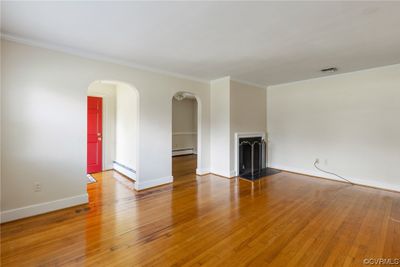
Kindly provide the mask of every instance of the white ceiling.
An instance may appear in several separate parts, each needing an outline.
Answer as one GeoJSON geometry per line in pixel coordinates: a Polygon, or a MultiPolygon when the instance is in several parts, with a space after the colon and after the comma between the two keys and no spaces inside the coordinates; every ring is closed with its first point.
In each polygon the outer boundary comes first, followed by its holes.
{"type": "Polygon", "coordinates": [[[198,2],[15,2],[2,2],[1,13],[1,30],[3,34],[35,41],[41,43],[108,57],[114,59],[163,71],[194,77],[203,80],[210,80],[229,75],[234,79],[262,85],[268,85],[323,76],[319,69],[336,65],[341,73],[385,65],[400,63],[400,2],[198,2]]]}

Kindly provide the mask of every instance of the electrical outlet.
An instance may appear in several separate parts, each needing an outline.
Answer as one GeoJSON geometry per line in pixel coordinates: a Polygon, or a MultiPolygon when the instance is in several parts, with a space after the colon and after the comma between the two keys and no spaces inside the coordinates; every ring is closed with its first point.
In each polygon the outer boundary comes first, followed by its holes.
{"type": "Polygon", "coordinates": [[[41,184],[37,182],[34,184],[34,192],[40,192],[42,188],[41,189],[41,184]]]}

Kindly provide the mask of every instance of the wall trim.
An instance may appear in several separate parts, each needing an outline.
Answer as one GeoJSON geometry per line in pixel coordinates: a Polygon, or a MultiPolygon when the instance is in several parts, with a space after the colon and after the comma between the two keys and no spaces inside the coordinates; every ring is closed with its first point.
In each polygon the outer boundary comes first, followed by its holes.
{"type": "Polygon", "coordinates": [[[205,175],[210,174],[224,178],[231,179],[235,177],[236,177],[234,170],[231,170],[229,176],[220,174],[222,172],[219,172],[211,171],[207,169],[201,169],[197,168],[196,171],[196,175],[202,176],[205,175]]]}
{"type": "Polygon", "coordinates": [[[172,150],[176,152],[181,151],[192,150],[195,148],[176,148],[178,149],[174,149],[172,150]]]}
{"type": "Polygon", "coordinates": [[[116,161],[113,161],[113,169],[121,173],[127,177],[135,181],[137,180],[136,173],[136,171],[134,169],[130,168],[127,166],[116,161]]]}
{"type": "MultiPolygon", "coordinates": [[[[271,164],[270,167],[276,169],[297,174],[309,176],[313,178],[317,178],[330,180],[339,182],[348,183],[332,175],[325,174],[316,170],[317,171],[311,171],[302,169],[294,168],[287,166],[279,165],[275,164],[271,164]]],[[[400,192],[400,185],[391,184],[368,180],[352,177],[344,176],[355,185],[362,186],[379,189],[397,192],[400,192]]]]}
{"type": "Polygon", "coordinates": [[[194,148],[183,148],[181,149],[173,149],[172,154],[172,156],[187,155],[196,154],[196,150],[195,152],[194,148]]]}
{"type": "Polygon", "coordinates": [[[231,80],[231,77],[229,76],[225,76],[223,77],[222,77],[215,79],[209,81],[210,85],[212,83],[221,81],[226,80],[231,80]]]}
{"type": "Polygon", "coordinates": [[[296,80],[292,81],[284,82],[269,84],[267,87],[267,89],[279,87],[298,83],[305,82],[310,82],[314,80],[318,80],[323,79],[330,78],[342,75],[350,75],[354,73],[357,73],[367,71],[373,71],[377,69],[395,67],[399,65],[400,65],[399,63],[393,63],[395,64],[384,65],[362,69],[344,72],[340,72],[333,74],[326,75],[318,77],[308,78],[300,80],[296,80]]]}
{"type": "Polygon", "coordinates": [[[227,176],[212,172],[209,173],[212,175],[217,176],[221,178],[228,179],[232,179],[236,177],[231,177],[227,176]]]}
{"type": "Polygon", "coordinates": [[[256,83],[251,82],[238,79],[231,78],[231,81],[245,85],[246,85],[259,88],[260,89],[266,89],[267,87],[266,83],[265,85],[264,85],[256,83]]]}
{"type": "Polygon", "coordinates": [[[20,219],[33,216],[50,212],[66,208],[88,203],[88,194],[87,193],[75,196],[56,200],[55,201],[45,202],[14,209],[2,211],[1,214],[1,223],[3,223],[20,219]]]}
{"type": "Polygon", "coordinates": [[[201,175],[199,176],[203,175],[210,174],[210,170],[206,169],[198,168],[196,168],[196,175],[201,175]]]}
{"type": "Polygon", "coordinates": [[[235,175],[233,170],[231,170],[227,172],[221,170],[211,169],[210,172],[212,174],[226,178],[232,178],[236,176],[237,175],[235,175]]]}
{"type": "Polygon", "coordinates": [[[138,191],[150,188],[155,187],[162,185],[168,184],[173,182],[173,176],[168,176],[143,182],[137,181],[135,182],[134,186],[137,191],[138,191]]]}
{"type": "Polygon", "coordinates": [[[176,135],[197,135],[197,132],[173,132],[172,134],[173,136],[176,135]]]}
{"type": "Polygon", "coordinates": [[[39,41],[28,38],[18,36],[10,34],[6,34],[1,32],[1,39],[30,46],[48,49],[51,50],[81,57],[94,60],[120,65],[136,69],[138,70],[151,72],[166,76],[188,80],[202,83],[209,84],[208,80],[195,77],[174,72],[167,71],[155,68],[148,67],[143,65],[137,64],[133,62],[119,59],[101,54],[91,52],[79,49],[75,49],[60,45],[57,45],[46,42],[39,41]]]}

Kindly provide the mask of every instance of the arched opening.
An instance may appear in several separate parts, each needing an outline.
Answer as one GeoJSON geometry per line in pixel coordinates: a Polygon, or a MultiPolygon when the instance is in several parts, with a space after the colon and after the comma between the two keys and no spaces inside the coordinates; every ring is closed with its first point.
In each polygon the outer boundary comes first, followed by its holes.
{"type": "Polygon", "coordinates": [[[99,80],[91,83],[88,89],[87,98],[87,163],[88,183],[96,181],[96,177],[101,177],[101,173],[107,171],[115,171],[134,181],[139,179],[139,116],[139,94],[136,88],[126,83],[118,81],[99,80]]]}
{"type": "Polygon", "coordinates": [[[196,174],[197,170],[201,164],[201,103],[198,97],[192,93],[181,91],[175,94],[172,99],[172,174],[175,180],[175,178],[190,174],[196,174]]]}

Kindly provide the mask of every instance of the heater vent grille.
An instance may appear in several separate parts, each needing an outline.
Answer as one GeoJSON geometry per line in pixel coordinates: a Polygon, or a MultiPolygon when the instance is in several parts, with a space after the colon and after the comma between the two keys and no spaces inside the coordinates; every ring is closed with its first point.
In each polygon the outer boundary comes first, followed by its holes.
{"type": "Polygon", "coordinates": [[[336,72],[338,69],[335,67],[329,67],[331,68],[327,68],[321,69],[321,72],[336,72]]]}

